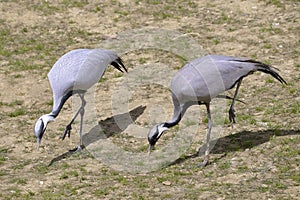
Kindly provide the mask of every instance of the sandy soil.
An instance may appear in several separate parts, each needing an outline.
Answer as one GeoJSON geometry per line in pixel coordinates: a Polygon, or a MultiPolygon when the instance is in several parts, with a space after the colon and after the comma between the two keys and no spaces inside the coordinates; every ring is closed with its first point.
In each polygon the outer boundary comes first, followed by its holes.
{"type": "MultiPolygon", "coordinates": [[[[0,136],[0,199],[209,199],[296,199],[300,194],[300,149],[299,124],[300,104],[299,19],[299,0],[281,1],[274,0],[228,1],[166,1],[162,3],[154,0],[140,1],[119,0],[115,1],[31,1],[0,1],[0,90],[0,136]],[[152,158],[147,159],[147,131],[155,124],[170,119],[173,109],[168,84],[173,74],[189,60],[207,53],[247,57],[269,63],[278,68],[289,85],[283,86],[266,74],[255,73],[244,80],[238,97],[247,104],[237,103],[236,110],[238,123],[232,128],[228,127],[227,112],[216,112],[215,144],[211,154],[211,163],[205,168],[196,167],[203,158],[197,156],[198,149],[203,150],[206,127],[206,113],[204,107],[192,107],[180,124],[169,131],[160,140],[152,158]],[[102,80],[90,92],[84,131],[84,140],[86,147],[80,154],[70,154],[68,150],[74,148],[78,141],[78,122],[73,128],[71,138],[61,141],[60,137],[76,108],[78,100],[68,101],[56,121],[49,124],[40,149],[36,151],[36,143],[33,133],[33,127],[38,117],[51,111],[52,93],[46,76],[51,67],[60,56],[72,49],[100,47],[116,50],[122,57],[129,70],[128,74],[123,75],[109,67],[102,80]],[[163,160],[162,155],[166,156],[166,162],[157,162],[163,160]]],[[[228,102],[222,101],[223,108],[229,109],[228,102]]],[[[216,107],[221,102],[215,102],[216,107]]]]}

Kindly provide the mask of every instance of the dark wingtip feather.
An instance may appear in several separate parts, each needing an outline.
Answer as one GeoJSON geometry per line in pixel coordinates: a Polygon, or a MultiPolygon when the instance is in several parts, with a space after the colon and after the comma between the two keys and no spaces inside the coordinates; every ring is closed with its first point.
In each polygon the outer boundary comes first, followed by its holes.
{"type": "Polygon", "coordinates": [[[270,65],[268,65],[264,63],[257,61],[249,59],[250,60],[235,60],[241,62],[246,62],[255,64],[255,65],[257,68],[257,70],[271,75],[276,79],[283,84],[287,84],[287,83],[274,69],[278,70],[279,72],[280,70],[270,65]]]}
{"type": "Polygon", "coordinates": [[[122,59],[119,57],[110,64],[112,65],[117,69],[122,72],[123,72],[122,68],[127,72],[128,72],[124,64],[122,59]]]}
{"type": "Polygon", "coordinates": [[[287,83],[274,69],[278,70],[279,72],[280,70],[270,65],[265,64],[260,62],[257,62],[256,66],[258,67],[258,70],[269,74],[273,76],[275,78],[280,82],[283,84],[287,84],[287,83]]]}
{"type": "Polygon", "coordinates": [[[126,72],[128,72],[128,71],[124,64],[123,60],[119,57],[117,60],[118,60],[119,64],[123,67],[126,72]]]}

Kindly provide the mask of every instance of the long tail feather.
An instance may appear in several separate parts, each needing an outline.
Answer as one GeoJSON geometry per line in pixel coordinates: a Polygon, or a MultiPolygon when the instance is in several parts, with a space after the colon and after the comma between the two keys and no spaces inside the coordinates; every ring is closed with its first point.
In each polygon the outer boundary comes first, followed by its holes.
{"type": "Polygon", "coordinates": [[[257,70],[271,75],[276,79],[283,84],[287,84],[285,80],[273,69],[275,69],[279,71],[280,70],[270,65],[268,65],[264,63],[257,61],[253,60],[249,59],[251,60],[237,60],[240,62],[246,62],[255,64],[255,65],[257,68],[257,70]]]}

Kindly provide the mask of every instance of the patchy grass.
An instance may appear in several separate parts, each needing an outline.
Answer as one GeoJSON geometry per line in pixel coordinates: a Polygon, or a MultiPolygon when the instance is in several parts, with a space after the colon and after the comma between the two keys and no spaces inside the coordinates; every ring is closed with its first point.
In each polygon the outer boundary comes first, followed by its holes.
{"type": "MultiPolygon", "coordinates": [[[[193,199],[248,199],[250,194],[252,199],[297,199],[297,189],[300,185],[299,164],[299,115],[300,111],[298,82],[300,67],[296,62],[299,55],[298,27],[299,12],[297,10],[298,1],[284,1],[270,0],[255,2],[200,2],[187,0],[173,1],[140,0],[132,1],[106,1],[96,2],[63,0],[63,1],[28,1],[23,2],[11,1],[0,2],[3,16],[0,20],[0,66],[3,88],[10,88],[6,84],[13,81],[16,86],[27,86],[28,90],[16,95],[9,90],[0,94],[0,107],[3,112],[0,119],[2,141],[0,147],[0,199],[193,199]],[[62,141],[58,138],[73,113],[61,113],[54,122],[48,124],[40,149],[36,150],[36,142],[32,130],[37,118],[42,114],[50,112],[53,101],[45,97],[51,91],[46,78],[48,71],[58,58],[71,49],[99,47],[101,42],[114,37],[121,32],[146,26],[173,29],[191,37],[206,49],[208,53],[242,56],[264,61],[279,68],[281,74],[288,82],[287,86],[280,87],[273,78],[257,75],[245,78],[238,96],[247,104],[236,103],[237,124],[232,128],[224,126],[217,143],[212,151],[209,165],[204,168],[196,167],[203,158],[198,156],[197,151],[202,142],[195,137],[194,145],[170,165],[154,172],[137,174],[118,171],[101,160],[96,160],[85,148],[81,154],[67,154],[77,143],[78,123],[74,124],[71,137],[62,141]],[[44,92],[38,99],[34,98],[37,88],[44,92]]],[[[163,90],[156,87],[136,88],[134,96],[129,103],[130,109],[138,104],[147,105],[144,113],[136,117],[135,126],[150,127],[152,118],[161,116],[151,116],[151,110],[158,105],[164,108],[166,119],[172,116],[172,105],[167,105],[166,97],[170,95],[168,89],[163,90]]],[[[137,50],[121,56],[132,71],[139,65],[155,63],[166,63],[177,70],[189,61],[183,56],[157,50],[141,51],[137,50]]],[[[110,102],[114,84],[124,75],[109,67],[101,81],[101,90],[97,96],[101,101],[99,108],[99,121],[113,116],[110,102]]],[[[148,148],[147,138],[135,138],[127,133],[130,127],[124,131],[111,130],[108,140],[124,149],[133,153],[146,153],[148,148]]],[[[169,132],[162,136],[160,145],[169,143],[181,124],[172,128],[169,132]]],[[[215,120],[213,125],[229,125],[227,109],[226,117],[215,120]]],[[[204,111],[200,117],[204,128],[208,122],[204,111]]],[[[197,121],[187,120],[185,126],[197,125],[197,121]]],[[[113,121],[108,121],[108,129],[114,127],[113,121]]],[[[149,77],[141,74],[140,79],[149,77]]]]}
{"type": "Polygon", "coordinates": [[[11,117],[19,117],[17,116],[25,115],[26,114],[26,110],[23,108],[18,108],[20,109],[16,109],[15,111],[9,113],[8,116],[11,117]]]}

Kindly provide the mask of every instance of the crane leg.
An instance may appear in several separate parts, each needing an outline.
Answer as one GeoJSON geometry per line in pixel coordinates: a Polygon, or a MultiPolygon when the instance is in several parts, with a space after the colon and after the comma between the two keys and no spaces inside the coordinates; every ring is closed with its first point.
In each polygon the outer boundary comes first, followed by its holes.
{"type": "Polygon", "coordinates": [[[242,81],[242,78],[237,84],[235,92],[232,103],[231,104],[229,111],[229,119],[231,128],[233,125],[231,124],[236,123],[235,114],[235,112],[234,107],[238,92],[240,86],[242,81]]]}
{"type": "Polygon", "coordinates": [[[80,137],[78,147],[76,151],[80,151],[83,149],[81,148],[83,144],[82,141],[82,135],[83,119],[85,111],[85,108],[86,102],[84,98],[84,96],[85,95],[81,94],[80,95],[82,101],[82,105],[80,109],[80,126],[79,135],[80,137]]]}
{"type": "Polygon", "coordinates": [[[83,121],[82,123],[84,112],[84,108],[86,104],[86,102],[84,98],[84,94],[79,94],[80,99],[81,97],[82,104],[81,106],[70,122],[66,127],[66,128],[62,136],[61,135],[62,140],[64,140],[67,134],[69,138],[70,137],[70,133],[72,128],[72,125],[75,120],[79,114],[81,115],[80,130],[80,144],[78,145],[81,145],[82,141],[82,135],[81,137],[82,133],[81,134],[82,130],[82,125],[83,121]]]}
{"type": "Polygon", "coordinates": [[[204,159],[202,163],[198,165],[200,166],[198,167],[203,167],[207,165],[209,160],[210,143],[210,138],[212,126],[213,123],[212,122],[210,108],[210,103],[205,103],[207,109],[208,121],[208,128],[206,138],[207,136],[206,141],[206,151],[205,149],[204,159]]]}

